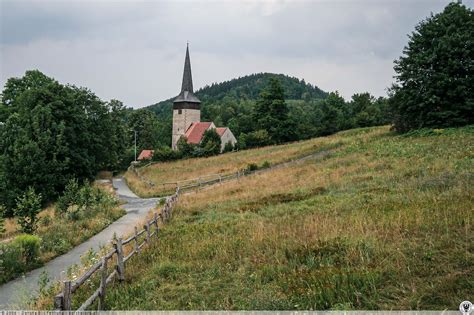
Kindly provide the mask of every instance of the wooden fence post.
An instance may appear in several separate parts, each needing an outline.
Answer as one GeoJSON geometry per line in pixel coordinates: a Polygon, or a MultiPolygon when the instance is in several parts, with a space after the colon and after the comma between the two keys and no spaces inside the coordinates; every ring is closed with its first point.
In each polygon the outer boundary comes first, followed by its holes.
{"type": "Polygon", "coordinates": [[[164,224],[164,220],[162,210],[161,210],[159,214],[158,214],[160,218],[162,224],[164,224]]]}
{"type": "Polygon", "coordinates": [[[165,217],[166,221],[168,221],[170,217],[169,209],[170,207],[169,201],[166,201],[165,208],[165,217]]]}
{"type": "Polygon", "coordinates": [[[56,295],[54,299],[54,306],[55,310],[63,310],[63,296],[61,295],[56,295]]]}
{"type": "Polygon", "coordinates": [[[150,241],[150,225],[148,221],[147,221],[144,227],[146,231],[146,243],[149,243],[150,241]]]}
{"type": "Polygon", "coordinates": [[[101,271],[100,288],[99,295],[98,310],[101,310],[105,309],[105,298],[106,290],[107,270],[107,259],[106,257],[102,257],[101,271]]]}
{"type": "Polygon", "coordinates": [[[158,215],[155,211],[154,215],[154,219],[155,223],[156,232],[155,232],[158,237],[159,228],[158,223],[158,215]]]}
{"type": "Polygon", "coordinates": [[[124,270],[123,251],[122,240],[120,237],[115,244],[117,252],[117,269],[118,277],[119,281],[124,281],[125,279],[124,274],[124,270]]]}
{"type": "Polygon", "coordinates": [[[137,226],[134,227],[135,235],[134,233],[135,237],[135,241],[134,246],[135,252],[139,253],[139,247],[138,234],[138,230],[137,226]]]}
{"type": "Polygon", "coordinates": [[[63,310],[71,310],[71,281],[67,280],[68,281],[64,281],[63,294],[63,310]]]}

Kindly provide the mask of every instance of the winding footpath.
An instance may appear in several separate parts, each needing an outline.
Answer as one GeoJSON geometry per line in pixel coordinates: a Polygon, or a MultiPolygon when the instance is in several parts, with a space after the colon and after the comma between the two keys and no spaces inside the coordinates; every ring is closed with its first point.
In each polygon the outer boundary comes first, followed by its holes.
{"type": "Polygon", "coordinates": [[[126,202],[122,206],[126,211],[125,215],[85,242],[75,247],[67,253],[57,257],[50,261],[40,268],[30,271],[23,276],[13,280],[0,286],[0,310],[7,309],[13,309],[21,307],[27,299],[35,296],[38,292],[38,282],[42,273],[46,272],[51,282],[63,279],[65,271],[71,266],[80,262],[80,257],[90,249],[98,251],[100,247],[109,243],[115,234],[119,237],[128,235],[134,231],[134,227],[142,222],[146,217],[150,210],[154,209],[157,203],[162,198],[140,198],[132,192],[122,178],[114,178],[112,182],[119,199],[126,202]]]}

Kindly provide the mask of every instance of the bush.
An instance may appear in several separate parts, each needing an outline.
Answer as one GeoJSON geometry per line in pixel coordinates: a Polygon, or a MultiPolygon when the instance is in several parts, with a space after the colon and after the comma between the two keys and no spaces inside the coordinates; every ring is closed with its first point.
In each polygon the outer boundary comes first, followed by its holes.
{"type": "Polygon", "coordinates": [[[26,234],[17,236],[11,243],[0,243],[0,283],[4,283],[14,278],[18,275],[39,265],[39,250],[41,241],[39,237],[26,234]]]}
{"type": "Polygon", "coordinates": [[[56,210],[62,213],[65,213],[71,205],[76,204],[77,204],[77,198],[79,190],[79,184],[77,180],[78,179],[72,179],[70,180],[69,180],[66,186],[62,196],[59,197],[56,204],[56,210]]]}
{"type": "Polygon", "coordinates": [[[31,186],[22,196],[17,199],[17,205],[15,210],[15,214],[17,217],[17,221],[20,226],[22,232],[26,233],[31,234],[36,230],[37,224],[37,214],[42,210],[41,203],[42,199],[41,194],[36,194],[33,188],[31,186]]]}
{"type": "Polygon", "coordinates": [[[238,140],[239,148],[242,149],[247,149],[257,147],[265,146],[271,144],[271,139],[268,132],[265,130],[261,129],[247,134],[242,133],[239,137],[239,142],[238,140]]]}
{"type": "Polygon", "coordinates": [[[258,165],[254,163],[249,163],[251,164],[248,164],[245,170],[247,172],[251,172],[255,171],[259,169],[258,165]]]}
{"type": "Polygon", "coordinates": [[[183,157],[182,152],[172,150],[171,148],[166,146],[163,146],[159,148],[154,150],[154,153],[152,159],[154,161],[160,161],[160,162],[177,160],[183,157]]]}
{"type": "Polygon", "coordinates": [[[223,153],[232,152],[234,150],[234,146],[230,141],[226,143],[223,150],[223,153]]]}
{"type": "Polygon", "coordinates": [[[180,151],[183,157],[189,157],[193,156],[193,152],[195,147],[196,146],[187,142],[187,138],[184,136],[183,136],[178,140],[177,145],[178,151],[180,151]]]}
{"type": "Polygon", "coordinates": [[[19,248],[11,243],[0,243],[0,283],[4,283],[13,278],[25,270],[25,266],[22,261],[20,252],[19,248]]]}
{"type": "Polygon", "coordinates": [[[71,180],[68,184],[62,196],[57,200],[56,209],[58,212],[66,214],[67,218],[70,220],[76,221],[80,219],[82,215],[86,215],[92,211],[94,211],[97,206],[103,203],[109,203],[113,202],[108,195],[98,188],[93,187],[87,180],[80,188],[77,180],[71,180]]]}
{"type": "Polygon", "coordinates": [[[220,153],[221,149],[221,140],[215,129],[210,129],[205,131],[201,142],[200,145],[203,151],[203,155],[207,157],[210,156],[218,155],[220,153]]]}
{"type": "Polygon", "coordinates": [[[245,172],[252,172],[257,170],[269,168],[271,167],[271,163],[268,161],[264,161],[260,166],[255,163],[252,163],[248,164],[245,170],[245,172]]]}
{"type": "Polygon", "coordinates": [[[38,261],[40,244],[41,240],[38,236],[34,235],[24,234],[16,237],[13,241],[13,246],[19,247],[21,257],[25,264],[27,265],[35,263],[38,261]]]}

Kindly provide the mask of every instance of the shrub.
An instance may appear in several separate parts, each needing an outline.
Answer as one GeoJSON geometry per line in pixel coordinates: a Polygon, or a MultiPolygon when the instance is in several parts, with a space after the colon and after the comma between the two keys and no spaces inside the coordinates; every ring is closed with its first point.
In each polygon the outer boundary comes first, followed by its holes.
{"type": "Polygon", "coordinates": [[[51,218],[49,215],[46,215],[39,219],[40,224],[39,222],[39,224],[42,226],[48,226],[52,223],[52,219],[51,218]]]}
{"type": "Polygon", "coordinates": [[[25,270],[25,266],[22,261],[20,252],[19,248],[11,243],[0,243],[0,283],[4,283],[13,278],[17,275],[25,270]]]}
{"type": "Polygon", "coordinates": [[[41,240],[38,236],[34,235],[25,234],[19,235],[13,240],[13,245],[19,247],[21,257],[26,265],[32,264],[37,262],[39,255],[39,251],[41,240]]]}
{"type": "Polygon", "coordinates": [[[163,146],[159,148],[154,150],[154,153],[152,159],[154,161],[162,161],[160,162],[176,160],[182,158],[182,152],[173,150],[169,147],[165,146],[163,146]]]}
{"type": "Polygon", "coordinates": [[[17,236],[11,243],[0,243],[0,283],[4,283],[14,278],[18,275],[39,265],[39,250],[41,241],[39,237],[26,234],[17,236]]]}
{"type": "Polygon", "coordinates": [[[91,208],[95,203],[94,193],[94,189],[92,187],[89,182],[85,182],[83,186],[79,189],[77,196],[77,202],[78,210],[81,211],[85,211],[91,208]]]}
{"type": "Polygon", "coordinates": [[[202,140],[200,144],[200,146],[203,150],[204,157],[205,156],[212,156],[217,155],[220,153],[221,145],[221,140],[215,129],[210,129],[205,131],[202,140]]]}
{"type": "Polygon", "coordinates": [[[258,165],[254,163],[249,163],[251,164],[248,164],[245,170],[246,172],[250,172],[255,171],[259,169],[258,165]]]}
{"type": "Polygon", "coordinates": [[[69,207],[70,206],[77,203],[77,197],[79,189],[79,184],[77,180],[78,179],[72,179],[67,182],[64,192],[62,196],[59,197],[56,204],[56,210],[62,213],[66,212],[69,207]]]}
{"type": "Polygon", "coordinates": [[[41,204],[42,198],[41,194],[36,194],[33,188],[31,187],[24,194],[17,199],[17,205],[15,211],[15,215],[17,216],[17,220],[22,232],[26,233],[31,234],[36,230],[37,224],[37,214],[42,210],[41,204]]]}
{"type": "Polygon", "coordinates": [[[268,132],[265,130],[261,129],[247,134],[242,133],[239,137],[239,148],[242,149],[246,149],[250,148],[259,147],[271,144],[271,139],[268,132]]]}
{"type": "Polygon", "coordinates": [[[269,168],[271,167],[271,163],[269,161],[265,160],[260,167],[260,169],[264,169],[269,168]]]}
{"type": "Polygon", "coordinates": [[[223,150],[223,153],[230,152],[232,152],[234,150],[234,146],[230,141],[226,143],[223,150]]]}
{"type": "Polygon", "coordinates": [[[183,157],[190,157],[193,155],[194,147],[196,146],[187,142],[187,138],[184,136],[183,136],[178,140],[177,145],[178,151],[180,151],[183,157]]]}

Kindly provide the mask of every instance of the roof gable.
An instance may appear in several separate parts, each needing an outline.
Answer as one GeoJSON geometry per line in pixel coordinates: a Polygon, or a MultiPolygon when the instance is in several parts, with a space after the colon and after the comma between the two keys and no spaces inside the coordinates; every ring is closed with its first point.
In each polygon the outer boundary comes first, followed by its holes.
{"type": "Polygon", "coordinates": [[[138,160],[151,159],[153,156],[154,150],[142,150],[138,158],[136,159],[138,160]]]}
{"type": "Polygon", "coordinates": [[[187,130],[185,134],[188,143],[193,144],[199,144],[201,141],[205,131],[210,128],[213,123],[211,122],[193,122],[187,130]]]}
{"type": "Polygon", "coordinates": [[[216,131],[221,138],[224,135],[228,128],[226,127],[218,127],[220,128],[216,128],[216,131]]]}

